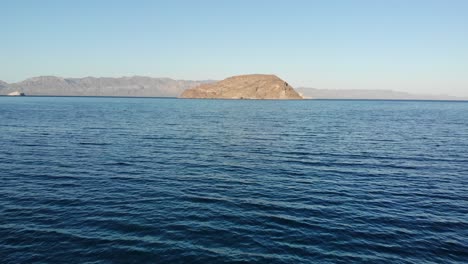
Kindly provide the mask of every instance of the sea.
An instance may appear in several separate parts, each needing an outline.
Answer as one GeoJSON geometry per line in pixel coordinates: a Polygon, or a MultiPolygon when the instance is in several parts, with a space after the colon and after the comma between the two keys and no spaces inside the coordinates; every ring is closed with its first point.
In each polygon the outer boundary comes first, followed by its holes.
{"type": "Polygon", "coordinates": [[[72,97],[0,97],[0,263],[377,263],[468,263],[468,102],[430,101],[337,100],[262,101],[250,100],[210,100],[154,98],[72,97]]]}

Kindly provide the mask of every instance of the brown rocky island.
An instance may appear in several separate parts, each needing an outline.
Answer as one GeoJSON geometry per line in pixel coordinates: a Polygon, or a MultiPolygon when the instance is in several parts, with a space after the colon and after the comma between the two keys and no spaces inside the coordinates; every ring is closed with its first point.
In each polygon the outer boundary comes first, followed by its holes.
{"type": "Polygon", "coordinates": [[[244,75],[230,77],[224,80],[215,83],[203,84],[193,88],[185,90],[180,97],[185,98],[222,99],[303,99],[303,97],[298,93],[286,82],[274,75],[256,74],[244,75]]]}

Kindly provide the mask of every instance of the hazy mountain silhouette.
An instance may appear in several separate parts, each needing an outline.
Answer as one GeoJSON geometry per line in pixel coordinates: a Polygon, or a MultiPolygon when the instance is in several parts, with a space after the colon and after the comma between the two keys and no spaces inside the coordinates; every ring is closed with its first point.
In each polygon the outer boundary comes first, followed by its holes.
{"type": "MultiPolygon", "coordinates": [[[[0,80],[0,95],[4,95],[16,91],[23,92],[27,95],[79,96],[124,96],[147,97],[178,97],[187,89],[196,87],[200,85],[216,82],[212,80],[197,81],[195,80],[176,80],[168,78],[156,78],[140,76],[124,77],[115,78],[109,77],[62,78],[54,76],[41,76],[27,79],[23,81],[10,84],[0,80]]],[[[340,89],[334,90],[328,89],[306,88],[299,88],[294,89],[306,98],[317,99],[387,99],[410,100],[468,100],[468,98],[445,95],[428,95],[414,94],[390,90],[350,90],[340,89]]]]}
{"type": "Polygon", "coordinates": [[[186,89],[191,88],[210,81],[175,80],[168,78],[155,78],[139,76],[114,78],[107,77],[63,78],[52,76],[33,77],[17,83],[8,84],[4,82],[0,83],[0,94],[6,94],[13,91],[19,91],[23,92],[27,95],[44,95],[67,96],[131,96],[154,97],[177,97],[186,89]]]}
{"type": "Polygon", "coordinates": [[[302,94],[305,98],[322,99],[382,99],[405,100],[464,100],[468,99],[468,98],[457,97],[448,95],[439,95],[417,94],[413,94],[409,93],[390,90],[376,90],[354,89],[349,90],[345,89],[328,89],[306,88],[298,88],[297,91],[302,94]]]}

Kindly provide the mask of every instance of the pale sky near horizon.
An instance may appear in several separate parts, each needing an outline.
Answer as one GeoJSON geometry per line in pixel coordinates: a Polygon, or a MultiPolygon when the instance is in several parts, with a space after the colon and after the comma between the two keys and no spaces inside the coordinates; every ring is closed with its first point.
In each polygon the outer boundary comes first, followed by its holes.
{"type": "Polygon", "coordinates": [[[0,26],[0,81],[15,82],[39,75],[54,75],[64,77],[106,76],[113,77],[140,75],[181,79],[222,79],[233,75],[251,73],[274,73],[296,87],[311,87],[329,89],[389,89],[414,93],[441,94],[468,97],[468,0],[395,0],[391,1],[371,0],[344,0],[302,1],[248,0],[224,1],[218,0],[116,1],[94,0],[68,1],[0,0],[2,19],[0,26]]]}

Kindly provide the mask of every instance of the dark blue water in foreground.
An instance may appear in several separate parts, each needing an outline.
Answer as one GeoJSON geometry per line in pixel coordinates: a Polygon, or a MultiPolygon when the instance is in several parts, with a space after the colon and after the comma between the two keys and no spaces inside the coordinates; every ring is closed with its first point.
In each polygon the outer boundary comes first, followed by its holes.
{"type": "Polygon", "coordinates": [[[468,259],[468,102],[339,101],[251,101],[103,98],[0,97],[0,262],[5,263],[243,263],[465,263],[468,259]]]}

